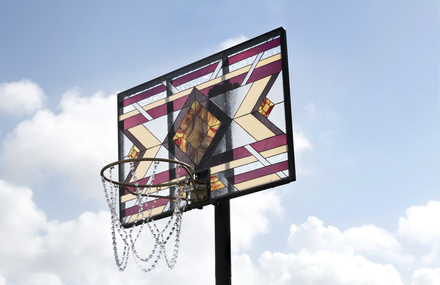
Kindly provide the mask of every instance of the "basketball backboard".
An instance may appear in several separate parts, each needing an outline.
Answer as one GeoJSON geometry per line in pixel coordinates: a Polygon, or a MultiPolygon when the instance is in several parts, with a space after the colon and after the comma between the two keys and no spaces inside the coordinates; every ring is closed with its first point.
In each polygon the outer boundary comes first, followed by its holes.
{"type": "MultiPolygon", "coordinates": [[[[192,166],[196,173],[205,172],[210,180],[210,194],[207,200],[192,205],[186,209],[199,207],[281,185],[295,180],[294,155],[288,69],[285,30],[280,28],[213,55],[118,94],[118,119],[119,159],[136,158],[163,158],[181,161],[192,166]]],[[[124,188],[120,188],[120,217],[123,225],[130,226],[134,221],[139,208],[136,204],[136,197],[128,192],[124,188]]],[[[178,172],[173,164],[163,163],[155,169],[155,183],[160,183],[176,179],[178,172]]],[[[157,219],[171,215],[170,199],[152,198],[147,207],[154,204],[153,218],[157,219]]],[[[153,163],[149,161],[141,161],[134,164],[138,183],[146,183],[153,173],[153,163]]],[[[119,167],[119,181],[133,183],[130,165],[119,167]]],[[[174,188],[159,190],[164,195],[170,195],[174,188]]]]}

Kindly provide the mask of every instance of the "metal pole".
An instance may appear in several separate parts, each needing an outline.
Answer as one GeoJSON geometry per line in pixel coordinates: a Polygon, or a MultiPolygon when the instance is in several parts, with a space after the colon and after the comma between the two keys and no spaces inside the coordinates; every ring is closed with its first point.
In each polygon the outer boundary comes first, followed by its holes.
{"type": "Polygon", "coordinates": [[[231,246],[230,223],[230,200],[220,202],[215,205],[215,265],[216,285],[231,285],[231,246]]]}

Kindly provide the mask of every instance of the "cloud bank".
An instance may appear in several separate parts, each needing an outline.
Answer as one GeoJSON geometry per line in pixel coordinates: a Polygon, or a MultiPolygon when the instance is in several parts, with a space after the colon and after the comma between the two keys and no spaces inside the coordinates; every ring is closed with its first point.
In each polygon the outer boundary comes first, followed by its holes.
{"type": "Polygon", "coordinates": [[[103,188],[98,178],[100,169],[117,158],[116,117],[115,95],[107,96],[99,92],[89,97],[81,97],[78,89],[71,89],[64,94],[59,106],[61,111],[57,114],[47,109],[38,110],[31,119],[23,121],[4,139],[1,152],[0,161],[3,179],[11,181],[18,181],[23,185],[31,185],[36,182],[43,183],[52,178],[61,178],[74,189],[87,196],[101,195],[101,192],[95,190],[103,188]],[[92,193],[89,189],[95,189],[92,193]]]}
{"type": "Polygon", "coordinates": [[[42,89],[35,83],[28,79],[24,79],[16,82],[5,83],[0,83],[0,102],[2,102],[0,105],[0,112],[4,112],[10,114],[14,116],[20,117],[24,115],[29,115],[40,109],[44,106],[44,103],[47,99],[42,89]]]}
{"type": "MultiPolygon", "coordinates": [[[[74,220],[64,222],[48,221],[43,211],[35,205],[31,188],[19,186],[0,180],[1,222],[0,242],[5,246],[0,247],[0,281],[4,284],[125,284],[129,282],[146,282],[143,284],[156,284],[158,280],[165,280],[162,284],[172,284],[186,277],[188,270],[203,268],[194,284],[214,284],[213,213],[212,206],[200,211],[187,212],[184,216],[180,257],[174,270],[170,271],[163,263],[158,269],[147,275],[139,272],[131,258],[126,272],[119,273],[112,257],[109,213],[104,211],[96,213],[86,211],[74,220]]],[[[256,265],[247,253],[247,247],[257,236],[270,232],[270,221],[281,213],[271,212],[264,208],[265,199],[272,199],[276,203],[281,201],[275,191],[257,193],[262,195],[248,204],[237,202],[231,210],[236,226],[232,228],[233,244],[233,281],[240,284],[402,284],[402,271],[407,270],[412,277],[412,284],[436,284],[440,279],[440,265],[438,261],[430,266],[422,261],[421,254],[409,254],[399,233],[404,228],[408,234],[413,232],[399,225],[398,233],[393,234],[372,225],[350,228],[344,231],[332,226],[324,226],[323,220],[310,216],[302,225],[291,224],[289,236],[284,238],[289,247],[283,252],[262,252],[256,265]],[[258,217],[257,221],[268,221],[262,226],[253,226],[249,213],[258,217]]],[[[429,210],[440,210],[440,203],[431,202],[426,205],[416,207],[425,213],[424,219],[430,218],[429,210]]],[[[410,220],[421,215],[409,210],[403,219],[410,220]]],[[[424,240],[414,241],[426,245],[424,240]]]]}

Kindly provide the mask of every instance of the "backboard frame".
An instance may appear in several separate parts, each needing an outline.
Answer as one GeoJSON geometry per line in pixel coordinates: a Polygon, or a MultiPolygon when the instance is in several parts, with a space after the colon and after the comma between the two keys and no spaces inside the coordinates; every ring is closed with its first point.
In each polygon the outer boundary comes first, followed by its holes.
{"type": "MultiPolygon", "coordinates": [[[[198,86],[194,80],[197,80],[197,73],[209,69],[213,72],[226,74],[230,71],[222,69],[230,67],[229,63],[225,65],[234,55],[238,55],[244,51],[251,50],[258,52],[259,47],[263,48],[264,45],[275,41],[272,39],[279,39],[280,52],[281,58],[281,68],[285,122],[285,144],[287,147],[287,168],[289,173],[287,177],[267,184],[253,186],[242,191],[229,192],[223,196],[214,196],[209,199],[196,203],[187,206],[186,211],[197,208],[202,208],[207,205],[214,204],[227,200],[286,184],[296,180],[294,156],[293,131],[292,121],[289,78],[286,32],[282,27],[274,30],[227,49],[166,74],[117,94],[118,100],[118,152],[120,160],[127,156],[127,151],[123,141],[124,131],[133,124],[139,123],[138,121],[128,122],[121,120],[122,110],[130,105],[131,101],[140,100],[135,96],[142,96],[148,99],[148,93],[152,94],[156,92],[161,92],[159,99],[167,98],[181,91],[177,90],[178,82],[184,82],[190,77],[194,86],[198,86]],[[220,64],[212,64],[216,62],[220,62],[220,64]]],[[[212,167],[205,163],[206,157],[202,156],[198,165],[203,165],[200,167],[195,166],[196,174],[208,171],[212,167]]],[[[119,168],[119,181],[127,180],[126,170],[119,168]]],[[[168,211],[154,216],[155,220],[167,217],[171,215],[172,211],[168,211]]],[[[125,227],[130,227],[134,224],[123,220],[122,214],[120,214],[121,222],[125,227]]],[[[172,104],[166,104],[166,113],[170,114],[174,111],[173,107],[172,104]]],[[[120,206],[119,212],[122,213],[126,210],[122,202],[120,206]]],[[[119,197],[126,195],[126,192],[121,187],[119,197]]],[[[186,98],[184,102],[179,102],[180,105],[188,104],[186,98]]],[[[198,93],[194,92],[193,97],[202,96],[198,93]]],[[[168,135],[168,139],[170,142],[173,138],[168,135]]],[[[221,121],[221,115],[216,117],[221,121]]],[[[144,119],[141,114],[138,118],[144,119]]]]}

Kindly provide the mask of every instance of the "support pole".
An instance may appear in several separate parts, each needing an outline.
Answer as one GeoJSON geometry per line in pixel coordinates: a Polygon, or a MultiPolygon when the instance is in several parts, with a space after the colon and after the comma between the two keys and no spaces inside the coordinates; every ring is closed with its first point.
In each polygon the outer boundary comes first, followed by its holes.
{"type": "Polygon", "coordinates": [[[215,205],[215,265],[216,285],[231,285],[231,246],[230,223],[230,200],[220,202],[215,205]]]}

